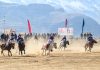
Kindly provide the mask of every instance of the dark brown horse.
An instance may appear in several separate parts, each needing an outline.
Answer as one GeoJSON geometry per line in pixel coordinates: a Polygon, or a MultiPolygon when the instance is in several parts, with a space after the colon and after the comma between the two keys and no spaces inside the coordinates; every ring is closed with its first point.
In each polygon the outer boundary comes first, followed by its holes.
{"type": "Polygon", "coordinates": [[[23,55],[23,51],[22,53],[23,50],[25,55],[25,43],[23,42],[19,42],[18,44],[19,52],[19,56],[21,52],[21,55],[23,55]]]}
{"type": "Polygon", "coordinates": [[[1,54],[5,55],[4,54],[3,51],[6,50],[8,51],[8,56],[12,56],[11,49],[11,48],[14,49],[15,45],[15,43],[8,43],[7,46],[5,42],[4,44],[0,45],[1,47],[1,54]],[[10,54],[9,55],[9,53],[10,53],[10,54]]]}
{"type": "Polygon", "coordinates": [[[92,41],[85,44],[85,50],[86,52],[88,48],[91,53],[91,49],[93,48],[94,43],[97,43],[97,41],[93,39],[92,41]]]}

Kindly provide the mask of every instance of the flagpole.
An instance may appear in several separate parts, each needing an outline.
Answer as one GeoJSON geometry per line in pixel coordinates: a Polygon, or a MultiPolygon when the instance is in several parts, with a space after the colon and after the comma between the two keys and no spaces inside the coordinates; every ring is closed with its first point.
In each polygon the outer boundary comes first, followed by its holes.
{"type": "Polygon", "coordinates": [[[67,22],[68,22],[66,18],[65,23],[65,28],[67,28],[67,22]]]}
{"type": "Polygon", "coordinates": [[[83,26],[82,28],[82,35],[83,33],[83,26]]]}
{"type": "Polygon", "coordinates": [[[68,22],[66,17],[65,22],[65,23],[66,35],[67,37],[67,30],[68,32],[67,26],[68,22]]]}

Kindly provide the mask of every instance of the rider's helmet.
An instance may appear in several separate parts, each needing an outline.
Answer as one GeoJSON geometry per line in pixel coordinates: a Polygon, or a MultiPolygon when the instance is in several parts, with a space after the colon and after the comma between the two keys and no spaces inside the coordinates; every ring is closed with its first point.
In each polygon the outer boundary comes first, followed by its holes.
{"type": "Polygon", "coordinates": [[[21,34],[19,34],[18,37],[21,38],[21,34]]]}
{"type": "Polygon", "coordinates": [[[66,38],[66,36],[63,37],[66,38]]]}
{"type": "Polygon", "coordinates": [[[93,35],[91,34],[89,34],[88,39],[88,41],[92,41],[93,39],[93,35]]]}
{"type": "Polygon", "coordinates": [[[50,38],[52,41],[54,39],[54,35],[51,35],[50,38]]]}
{"type": "Polygon", "coordinates": [[[66,41],[66,36],[64,36],[62,40],[65,41],[66,41]]]}

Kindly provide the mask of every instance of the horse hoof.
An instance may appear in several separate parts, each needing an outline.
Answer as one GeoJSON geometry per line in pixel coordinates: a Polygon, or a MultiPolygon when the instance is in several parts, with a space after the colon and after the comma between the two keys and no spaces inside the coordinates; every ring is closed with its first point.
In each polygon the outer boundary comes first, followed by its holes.
{"type": "Polygon", "coordinates": [[[53,52],[53,50],[50,51],[53,52]]]}

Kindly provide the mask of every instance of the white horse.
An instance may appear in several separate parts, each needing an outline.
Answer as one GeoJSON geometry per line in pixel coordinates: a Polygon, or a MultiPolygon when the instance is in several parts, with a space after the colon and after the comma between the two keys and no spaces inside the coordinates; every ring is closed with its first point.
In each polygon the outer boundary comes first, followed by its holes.
{"type": "Polygon", "coordinates": [[[50,55],[50,52],[54,51],[53,50],[53,48],[57,49],[57,43],[51,43],[47,49],[47,44],[46,44],[42,46],[42,51],[43,49],[42,55],[50,55]]]}

